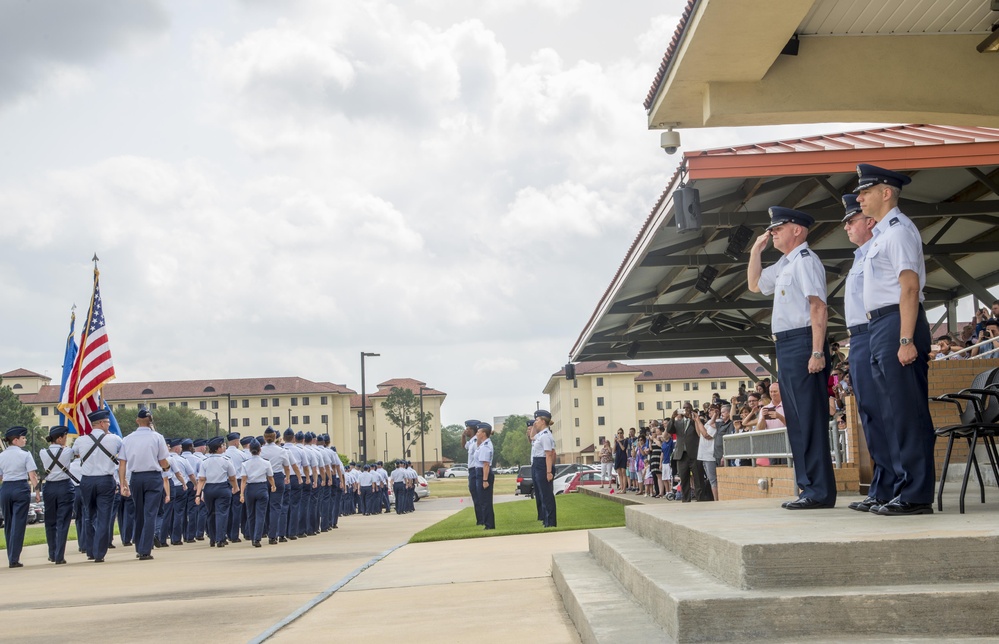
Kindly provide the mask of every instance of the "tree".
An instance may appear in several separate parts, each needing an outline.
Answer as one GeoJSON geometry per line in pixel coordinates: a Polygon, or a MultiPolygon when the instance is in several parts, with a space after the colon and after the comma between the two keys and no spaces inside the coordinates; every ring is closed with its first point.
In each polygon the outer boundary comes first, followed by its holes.
{"type": "Polygon", "coordinates": [[[506,418],[503,428],[502,450],[501,455],[503,461],[510,465],[522,465],[530,462],[530,442],[527,436],[527,422],[529,418],[524,415],[511,415],[506,418]]]}
{"type": "Polygon", "coordinates": [[[450,459],[456,462],[464,462],[468,455],[464,449],[464,443],[462,435],[464,431],[464,425],[451,424],[441,429],[442,459],[450,459]]]}
{"type": "MultiPolygon", "coordinates": [[[[167,438],[207,438],[215,435],[215,427],[213,423],[196,412],[186,407],[175,407],[173,408],[159,408],[152,411],[155,430],[167,438]]],[[[139,407],[129,407],[113,411],[124,436],[128,435],[136,429],[137,425],[136,420],[139,407]]]]}
{"type": "MultiPolygon", "coordinates": [[[[407,451],[415,445],[424,432],[424,428],[428,427],[433,415],[429,412],[423,412],[422,423],[421,418],[419,398],[412,390],[399,387],[393,387],[386,398],[381,404],[389,421],[400,429],[400,433],[403,437],[401,442],[404,446],[401,458],[406,458],[407,451]]],[[[390,438],[389,443],[393,442],[390,438]]]]}
{"type": "Polygon", "coordinates": [[[493,445],[494,453],[497,466],[504,466],[511,465],[502,456],[502,446],[507,434],[499,428],[494,428],[490,438],[493,445]]]}
{"type": "Polygon", "coordinates": [[[32,453],[36,462],[36,467],[41,468],[40,461],[37,455],[38,451],[47,445],[47,433],[42,430],[31,407],[22,403],[18,397],[9,386],[0,386],[0,432],[5,432],[9,427],[20,426],[28,428],[28,442],[25,448],[32,453]]]}

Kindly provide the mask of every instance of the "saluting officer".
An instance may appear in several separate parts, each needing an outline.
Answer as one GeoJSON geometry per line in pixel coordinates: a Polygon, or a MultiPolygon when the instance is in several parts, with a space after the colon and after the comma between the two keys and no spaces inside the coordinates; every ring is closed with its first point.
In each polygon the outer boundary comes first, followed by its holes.
{"type": "Polygon", "coordinates": [[[869,323],[871,360],[874,383],[895,477],[893,498],[877,510],[878,514],[886,516],[931,514],[935,475],[934,451],[935,434],[928,406],[928,361],[930,333],[922,302],[925,283],[925,265],[919,229],[898,208],[900,190],[912,180],[907,175],[866,164],[857,166],[858,175],[857,200],[865,215],[876,220],[870,247],[864,259],[864,303],[869,323]]]}
{"type": "Polygon", "coordinates": [[[749,290],[774,296],[772,320],[782,397],[799,498],[781,505],[790,510],[833,508],[836,500],[836,485],[829,451],[827,386],[829,369],[829,351],[826,339],[827,318],[825,269],[807,242],[808,229],[815,221],[809,214],[792,209],[774,206],[769,209],[771,224],[757,239],[751,250],[747,273],[749,290]],[[783,256],[773,265],[763,269],[761,255],[770,239],[783,256]]]}
{"type": "Polygon", "coordinates": [[[477,432],[477,445],[476,458],[480,465],[482,473],[480,481],[479,496],[485,530],[495,530],[495,521],[493,507],[493,494],[495,474],[492,468],[494,455],[494,451],[491,439],[492,426],[488,423],[478,423],[477,432]]]}
{"type": "MultiPolygon", "coordinates": [[[[0,453],[0,507],[5,521],[4,531],[9,564],[10,568],[24,567],[19,560],[22,549],[31,497],[31,489],[38,486],[35,462],[30,453],[23,449],[27,442],[28,428],[16,426],[8,429],[5,434],[8,447],[0,453]]],[[[36,501],[41,499],[36,488],[36,501]]]]}
{"type": "Polygon", "coordinates": [[[864,260],[871,247],[872,232],[876,221],[863,213],[855,194],[847,194],[842,197],[845,213],[843,224],[849,240],[858,247],[854,252],[855,260],[848,274],[844,294],[845,316],[850,338],[850,379],[860,418],[871,458],[874,464],[867,498],[848,504],[850,509],[863,512],[870,512],[872,507],[880,507],[893,498],[896,478],[892,465],[871,366],[870,335],[864,300],[864,260]]]}
{"type": "Polygon", "coordinates": [[[534,413],[535,423],[530,432],[529,436],[532,441],[532,477],[536,499],[540,506],[541,520],[544,527],[557,527],[557,514],[553,486],[555,459],[555,444],[553,436],[550,430],[551,414],[548,410],[538,410],[534,413]]]}
{"type": "Polygon", "coordinates": [[[81,485],[85,510],[90,520],[88,559],[99,563],[103,563],[109,546],[113,504],[117,486],[114,474],[118,464],[117,456],[122,442],[118,436],[109,433],[110,423],[110,412],[106,410],[98,410],[87,415],[94,429],[91,433],[80,437],[73,442],[73,453],[80,456],[82,469],[81,485]]]}
{"type": "Polygon", "coordinates": [[[65,551],[69,528],[72,519],[74,500],[73,482],[75,478],[70,472],[73,456],[72,450],[65,447],[66,439],[69,429],[64,424],[51,427],[47,439],[50,445],[39,452],[44,475],[43,494],[45,513],[45,529],[48,548],[48,560],[57,564],[66,564],[65,551]]]}
{"type": "Polygon", "coordinates": [[[136,421],[138,428],[122,441],[121,457],[118,464],[123,496],[132,496],[135,509],[134,541],[137,558],[141,560],[153,559],[151,553],[155,539],[156,519],[162,500],[169,489],[164,480],[164,472],[169,471],[168,453],[164,437],[152,430],[152,414],[145,408],[139,410],[136,421]]]}
{"type": "Polygon", "coordinates": [[[476,459],[475,451],[477,447],[476,433],[480,421],[475,419],[470,419],[465,421],[465,427],[464,436],[466,440],[465,446],[467,453],[468,487],[475,513],[476,525],[485,525],[481,513],[481,507],[478,500],[478,491],[480,488],[480,481],[478,480],[481,476],[479,465],[476,459]]]}
{"type": "Polygon", "coordinates": [[[196,490],[196,504],[206,503],[208,510],[207,530],[211,547],[224,547],[227,543],[228,524],[230,515],[230,505],[233,497],[239,494],[236,476],[236,470],[231,460],[223,455],[224,440],[220,437],[214,437],[207,442],[208,457],[203,461],[199,472],[196,490]]]}

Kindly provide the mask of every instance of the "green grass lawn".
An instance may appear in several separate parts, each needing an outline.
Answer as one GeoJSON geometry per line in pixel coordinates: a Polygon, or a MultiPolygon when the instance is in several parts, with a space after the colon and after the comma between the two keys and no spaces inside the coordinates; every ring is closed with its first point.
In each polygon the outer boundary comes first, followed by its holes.
{"type": "MultiPolygon", "coordinates": [[[[469,496],[467,478],[446,478],[442,479],[428,479],[430,498],[449,498],[465,496],[469,496]]],[[[505,495],[514,494],[517,476],[513,474],[497,475],[495,479],[495,495],[505,495]]]]}
{"type": "Polygon", "coordinates": [[[494,506],[496,530],[484,531],[482,527],[475,525],[474,509],[469,507],[418,533],[411,538],[410,543],[535,533],[557,531],[620,527],[625,525],[624,512],[626,507],[618,503],[576,493],[556,496],[558,528],[543,528],[537,517],[535,501],[529,499],[500,503],[494,506]]]}
{"type": "MultiPolygon", "coordinates": [[[[27,525],[25,533],[24,546],[42,544],[46,543],[44,525],[43,523],[27,525]]],[[[76,539],[76,535],[75,526],[71,524],[69,532],[68,540],[72,541],[76,539]]],[[[6,549],[6,541],[2,530],[0,530],[0,549],[6,549]]]]}

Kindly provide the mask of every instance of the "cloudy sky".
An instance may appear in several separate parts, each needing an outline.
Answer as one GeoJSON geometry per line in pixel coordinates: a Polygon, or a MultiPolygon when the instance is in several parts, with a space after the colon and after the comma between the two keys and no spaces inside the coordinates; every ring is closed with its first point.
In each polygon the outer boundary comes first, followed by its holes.
{"type": "MultiPolygon", "coordinates": [[[[6,311],[0,350],[0,371],[23,367],[58,379],[71,305],[84,317],[91,287],[91,255],[100,256],[102,292],[119,381],[298,375],[360,388],[359,351],[379,352],[366,364],[368,388],[392,377],[414,377],[448,393],[443,422],[532,411],[550,374],[559,368],[679,159],[661,152],[657,132],[648,132],[642,103],[685,2],[678,0],[630,0],[622,4],[586,0],[238,1],[76,0],[70,3],[11,0],[0,4],[0,292],[6,311]]],[[[687,150],[840,129],[829,126],[684,131],[687,150]]]]}

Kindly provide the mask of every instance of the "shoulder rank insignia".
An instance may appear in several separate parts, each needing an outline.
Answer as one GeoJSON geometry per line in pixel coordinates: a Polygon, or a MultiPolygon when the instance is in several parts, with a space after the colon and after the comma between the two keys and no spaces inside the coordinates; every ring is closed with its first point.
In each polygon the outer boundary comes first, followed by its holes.
{"type": "Polygon", "coordinates": [[[808,249],[802,249],[800,252],[800,256],[804,257],[808,257],[809,256],[809,252],[808,249]]]}
{"type": "Polygon", "coordinates": [[[890,226],[894,226],[898,224],[899,222],[899,220],[896,216],[889,221],[890,226]]]}

